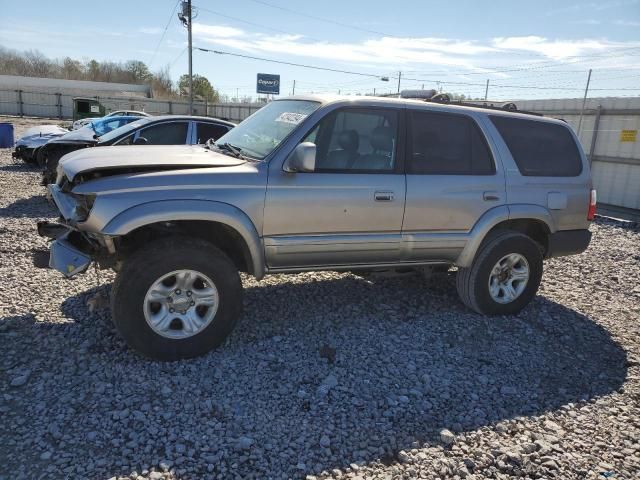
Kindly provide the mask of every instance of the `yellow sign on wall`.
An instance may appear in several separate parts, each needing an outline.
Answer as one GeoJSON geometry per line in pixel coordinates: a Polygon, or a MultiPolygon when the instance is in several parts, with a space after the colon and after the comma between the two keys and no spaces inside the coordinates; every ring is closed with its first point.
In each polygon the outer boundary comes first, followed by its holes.
{"type": "Polygon", "coordinates": [[[636,142],[637,136],[637,130],[621,130],[620,139],[621,142],[636,142]]]}

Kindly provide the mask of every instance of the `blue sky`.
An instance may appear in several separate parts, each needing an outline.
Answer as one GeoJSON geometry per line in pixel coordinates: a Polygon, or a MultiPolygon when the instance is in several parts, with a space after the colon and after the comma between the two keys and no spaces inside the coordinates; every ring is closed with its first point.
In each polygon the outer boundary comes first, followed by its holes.
{"type": "MultiPolygon", "coordinates": [[[[489,99],[582,97],[588,69],[593,68],[591,96],[640,95],[640,0],[578,1],[574,0],[492,1],[451,0],[447,2],[411,0],[382,1],[368,0],[305,2],[286,0],[236,0],[232,2],[193,0],[198,14],[194,22],[194,46],[260,57],[364,73],[370,77],[320,71],[194,51],[194,72],[204,75],[225,95],[254,95],[257,72],[281,74],[282,93],[290,93],[295,78],[296,93],[315,92],[358,93],[396,91],[398,71],[402,71],[402,88],[438,88],[475,97],[484,96],[484,83],[490,79],[489,99]],[[381,76],[391,77],[389,82],[380,81],[381,76]]],[[[175,0],[113,0],[106,2],[31,0],[2,3],[0,22],[0,45],[18,50],[37,49],[49,56],[123,61],[136,58],[151,64],[152,71],[169,64],[173,78],[187,72],[186,31],[173,14],[175,0]]]]}

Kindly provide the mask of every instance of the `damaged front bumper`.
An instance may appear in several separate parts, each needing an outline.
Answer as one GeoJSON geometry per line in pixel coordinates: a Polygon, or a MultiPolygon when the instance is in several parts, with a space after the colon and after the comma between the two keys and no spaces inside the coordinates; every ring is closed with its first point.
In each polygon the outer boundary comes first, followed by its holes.
{"type": "MultiPolygon", "coordinates": [[[[61,272],[65,277],[70,278],[78,274],[85,272],[93,260],[92,256],[81,248],[77,243],[83,243],[83,238],[81,234],[67,226],[62,224],[46,222],[38,222],[38,235],[53,239],[50,248],[49,267],[61,272]]],[[[89,250],[90,244],[86,241],[85,250],[89,250]]]]}
{"type": "Polygon", "coordinates": [[[92,261],[91,257],[74,246],[68,239],[69,234],[65,234],[64,236],[56,240],[51,244],[49,266],[65,275],[65,277],[70,278],[87,270],[92,261]]]}

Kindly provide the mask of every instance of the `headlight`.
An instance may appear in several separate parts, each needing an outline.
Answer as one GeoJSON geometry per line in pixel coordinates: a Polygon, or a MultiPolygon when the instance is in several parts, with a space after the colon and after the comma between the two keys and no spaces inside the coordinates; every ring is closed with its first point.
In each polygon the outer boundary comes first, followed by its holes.
{"type": "Polygon", "coordinates": [[[72,192],[71,197],[75,200],[76,204],[73,210],[73,220],[77,222],[81,222],[87,219],[95,201],[96,196],[89,194],[73,194],[72,192]]]}

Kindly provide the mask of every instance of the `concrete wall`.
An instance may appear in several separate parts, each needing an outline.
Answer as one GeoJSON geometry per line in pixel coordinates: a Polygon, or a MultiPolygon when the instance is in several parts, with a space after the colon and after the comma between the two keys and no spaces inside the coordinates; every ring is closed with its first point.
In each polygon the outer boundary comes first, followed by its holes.
{"type": "Polygon", "coordinates": [[[38,93],[47,93],[51,94],[60,93],[76,96],[114,95],[150,97],[151,89],[149,85],[115,83],[71,80],[48,78],[29,77],[5,75],[0,75],[0,90],[20,90],[38,93]]]}

